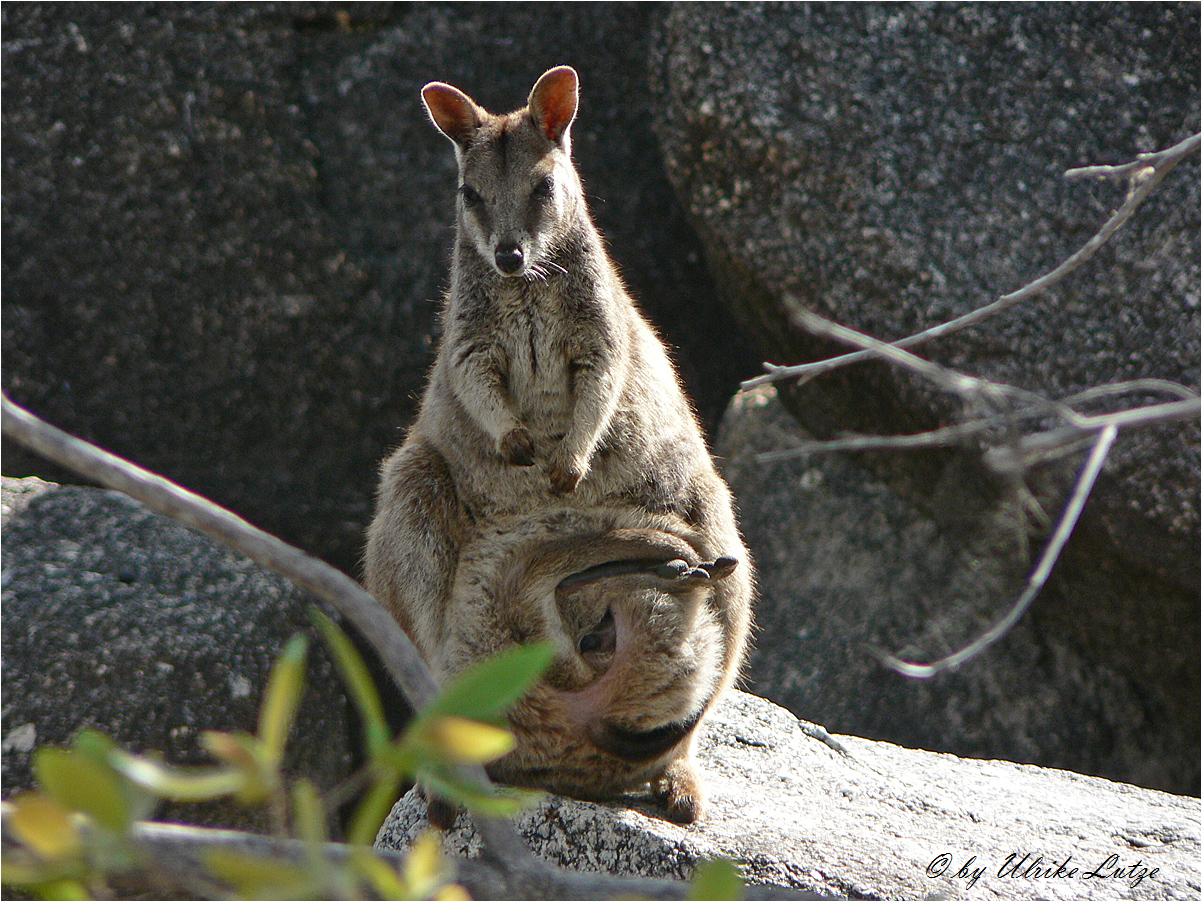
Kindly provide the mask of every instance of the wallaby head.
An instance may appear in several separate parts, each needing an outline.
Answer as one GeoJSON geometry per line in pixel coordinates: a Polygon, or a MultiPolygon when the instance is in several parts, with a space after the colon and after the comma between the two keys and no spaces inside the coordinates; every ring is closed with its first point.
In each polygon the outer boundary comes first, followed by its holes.
{"type": "Polygon", "coordinates": [[[725,637],[711,604],[716,586],[737,567],[732,558],[703,563],[686,540],[655,528],[617,528],[581,531],[568,520],[551,524],[541,535],[529,528],[499,532],[464,552],[448,612],[448,631],[438,657],[453,673],[516,642],[550,640],[560,650],[544,679],[508,715],[519,745],[489,768],[491,775],[504,781],[591,799],[607,799],[651,784],[667,800],[670,817],[687,821],[697,817],[699,791],[690,760],[693,737],[722,680],[725,637]],[[686,780],[689,805],[674,809],[672,799],[679,786],[667,775],[675,767],[686,780]]]}
{"type": "Polygon", "coordinates": [[[505,115],[490,114],[459,89],[440,82],[427,83],[422,92],[424,104],[435,126],[453,142],[459,167],[458,226],[461,236],[501,277],[542,278],[555,264],[552,257],[575,217],[582,212],[582,190],[570,158],[570,127],[577,111],[579,78],[571,67],[552,68],[539,78],[524,109],[505,115]]]}

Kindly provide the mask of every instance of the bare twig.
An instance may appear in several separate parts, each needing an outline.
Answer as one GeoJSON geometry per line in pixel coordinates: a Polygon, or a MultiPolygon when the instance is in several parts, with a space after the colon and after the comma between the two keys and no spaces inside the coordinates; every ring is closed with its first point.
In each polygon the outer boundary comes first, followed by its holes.
{"type": "Polygon", "coordinates": [[[1019,621],[1045,584],[1064,546],[1071,535],[1117,434],[1117,426],[1112,424],[1104,427],[1098,435],[1089,458],[1083,468],[1061,518],[1023,592],[1007,614],[986,632],[960,651],[928,664],[921,664],[904,661],[889,653],[875,648],[869,648],[869,652],[884,664],[904,675],[919,678],[928,678],[938,673],[958,666],[1001,638],[1019,621]]]}
{"type": "MultiPolygon", "coordinates": [[[[1098,431],[1110,424],[1127,428],[1169,421],[1196,418],[1202,415],[1202,402],[1195,392],[1177,383],[1151,379],[1112,383],[1087,390],[1055,402],[1062,407],[1074,410],[1076,417],[1071,425],[1025,437],[1017,443],[991,449],[985,452],[986,463],[997,472],[1010,472],[1025,468],[1037,459],[1045,459],[1060,449],[1076,446],[1082,440],[1091,441],[1098,431]],[[1084,402],[1136,392],[1163,392],[1176,395],[1179,400],[1130,408],[1111,413],[1092,415],[1081,414],[1074,406],[1084,402]],[[1027,466],[1017,467],[1013,461],[1020,458],[1027,466]]],[[[999,426],[1048,416],[1048,404],[1025,408],[912,434],[892,435],[845,434],[830,440],[800,441],[791,448],[756,454],[757,463],[770,463],[817,453],[853,451],[909,450],[960,445],[999,426]]]]}
{"type": "Polygon", "coordinates": [[[1069,180],[1078,180],[1088,178],[1115,180],[1131,177],[1149,168],[1155,169],[1166,166],[1170,169],[1186,156],[1198,150],[1202,145],[1202,133],[1191,136],[1165,150],[1138,155],[1134,161],[1124,164],[1113,166],[1105,165],[1074,168],[1065,172],[1064,177],[1069,180]]]}
{"type": "Polygon", "coordinates": [[[924,377],[942,389],[966,399],[979,399],[997,403],[1006,399],[1016,399],[1070,418],[1074,416],[1074,412],[1038,394],[1004,384],[966,375],[917,356],[893,344],[882,341],[825,318],[799,305],[792,315],[793,321],[800,327],[813,334],[829,338],[857,347],[882,359],[902,366],[924,377]]]}
{"type": "Polygon", "coordinates": [[[1065,427],[1025,436],[1012,446],[998,446],[985,452],[983,461],[997,473],[1025,471],[1034,461],[1042,461],[1077,447],[1091,435],[1109,428],[1141,426],[1179,420],[1196,419],[1202,416],[1202,399],[1185,400],[1134,408],[1113,413],[1084,417],[1065,427]]]}
{"type": "MultiPolygon", "coordinates": [[[[1111,179],[1130,177],[1130,188],[1122,205],[1087,243],[1057,267],[1019,289],[969,313],[891,343],[894,348],[906,348],[947,335],[973,325],[1010,307],[1023,302],[1054,286],[1090,259],[1127,221],[1165,177],[1187,156],[1197,151],[1202,141],[1202,134],[1196,134],[1163,151],[1141,155],[1133,162],[1120,166],[1094,166],[1068,170],[1064,176],[1071,180],[1092,177],[1111,179]]],[[[743,382],[740,389],[745,390],[785,379],[810,379],[839,367],[878,356],[878,351],[864,349],[824,360],[793,366],[779,366],[765,362],[766,374],[743,382]]]]}

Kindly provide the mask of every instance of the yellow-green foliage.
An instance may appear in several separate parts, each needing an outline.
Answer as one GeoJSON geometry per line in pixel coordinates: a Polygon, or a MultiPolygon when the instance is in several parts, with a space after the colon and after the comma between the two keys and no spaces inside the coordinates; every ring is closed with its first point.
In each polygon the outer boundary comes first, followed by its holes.
{"type": "MultiPolygon", "coordinates": [[[[509,816],[538,796],[533,792],[480,786],[462,775],[458,765],[487,763],[510,751],[515,741],[505,726],[504,712],[523,696],[548,667],[555,650],[547,643],[515,648],[461,675],[397,737],[391,736],[376,688],[350,639],[326,616],[314,608],[310,616],[332,655],[362,720],[367,762],[358,777],[365,790],[350,823],[347,855],[328,855],[330,806],[308,779],[287,785],[281,770],[287,741],[303,694],[309,642],[300,634],[289,641],[273,666],[262,700],[256,733],[205,731],[200,741],[217,763],[201,767],[175,767],[151,756],[130,754],[96,731],[81,731],[70,748],[42,748],[35,753],[34,768],[39,788],[4,803],[6,829],[12,843],[5,848],[0,876],[3,884],[52,899],[112,898],[111,880],[152,865],[133,828],[163,800],[191,802],[228,798],[268,807],[276,835],[301,842],[305,851],[300,862],[228,847],[210,848],[201,857],[206,876],[242,898],[298,898],[469,899],[433,830],[417,838],[400,869],[370,848],[404,781],[416,779],[447,800],[488,815],[509,816]]],[[[706,862],[698,868],[690,899],[741,899],[743,883],[731,862],[706,862]]]]}
{"type": "Polygon", "coordinates": [[[512,749],[514,738],[502,725],[504,712],[542,675],[554,651],[546,644],[520,647],[463,675],[397,737],[391,737],[377,691],[352,643],[328,617],[316,610],[311,613],[361,716],[368,760],[360,777],[366,789],[351,822],[348,841],[353,850],[339,864],[324,854],[329,810],[312,783],[301,779],[288,788],[280,767],[304,687],[309,642],[299,634],[288,643],[273,666],[263,696],[256,733],[205,732],[201,742],[217,763],[203,767],[177,768],[151,756],[130,754],[97,732],[80,732],[71,748],[43,748],[35,754],[34,769],[39,789],[6,802],[6,821],[16,844],[4,851],[2,883],[53,898],[83,898],[107,894],[106,880],[147,864],[132,825],[149,816],[160,799],[195,802],[231,797],[243,803],[268,805],[276,835],[302,841],[307,851],[304,863],[269,859],[232,849],[209,850],[204,859],[210,875],[247,898],[361,898],[365,893],[384,898],[464,898],[434,834],[418,840],[400,871],[369,849],[404,780],[420,780],[449,800],[489,814],[511,815],[532,797],[530,793],[481,787],[457,773],[457,765],[487,763],[512,749]]]}

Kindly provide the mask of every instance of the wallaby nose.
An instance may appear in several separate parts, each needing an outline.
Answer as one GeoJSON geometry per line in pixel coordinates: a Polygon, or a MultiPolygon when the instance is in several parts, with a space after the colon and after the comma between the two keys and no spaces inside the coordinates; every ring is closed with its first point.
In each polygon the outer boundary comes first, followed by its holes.
{"type": "Polygon", "coordinates": [[[497,245],[494,256],[497,267],[505,274],[511,275],[519,271],[522,267],[524,260],[522,249],[516,242],[503,242],[497,245]]]}

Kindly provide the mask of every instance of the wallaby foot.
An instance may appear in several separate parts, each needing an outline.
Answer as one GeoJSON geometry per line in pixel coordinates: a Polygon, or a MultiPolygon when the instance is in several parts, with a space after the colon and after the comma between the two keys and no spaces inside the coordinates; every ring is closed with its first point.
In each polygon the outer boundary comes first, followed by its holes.
{"type": "Polygon", "coordinates": [[[667,820],[684,825],[695,823],[703,814],[705,804],[700,775],[691,757],[682,757],[671,764],[652,786],[652,792],[657,801],[665,807],[667,820]]]}
{"type": "Polygon", "coordinates": [[[458,816],[460,810],[458,805],[432,793],[419,783],[419,794],[427,800],[427,820],[432,826],[441,831],[448,831],[452,829],[458,816]]]}

